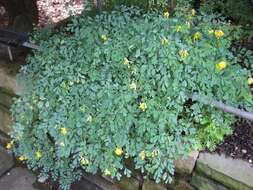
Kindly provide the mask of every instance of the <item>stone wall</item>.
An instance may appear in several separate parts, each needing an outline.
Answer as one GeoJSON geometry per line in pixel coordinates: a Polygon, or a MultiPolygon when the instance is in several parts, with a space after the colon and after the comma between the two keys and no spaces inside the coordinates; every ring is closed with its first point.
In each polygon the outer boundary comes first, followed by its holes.
{"type": "Polygon", "coordinates": [[[20,64],[16,64],[8,63],[7,61],[1,60],[0,63],[0,141],[3,142],[7,141],[9,138],[8,134],[11,130],[12,118],[11,119],[10,108],[14,97],[15,97],[20,93],[21,89],[16,80],[16,72],[17,74],[19,67],[20,69],[20,64]]]}

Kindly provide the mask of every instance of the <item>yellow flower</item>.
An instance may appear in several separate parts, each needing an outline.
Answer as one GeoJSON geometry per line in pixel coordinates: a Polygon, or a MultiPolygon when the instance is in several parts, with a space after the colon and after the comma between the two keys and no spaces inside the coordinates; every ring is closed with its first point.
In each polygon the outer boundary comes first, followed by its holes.
{"type": "Polygon", "coordinates": [[[168,11],[165,11],[163,14],[165,18],[168,18],[170,14],[169,13],[168,11]]]}
{"type": "Polygon", "coordinates": [[[129,65],[130,61],[125,57],[123,61],[124,66],[125,65],[129,65]]]}
{"type": "Polygon", "coordinates": [[[176,26],[176,32],[181,32],[182,28],[182,26],[176,26]]]}
{"type": "Polygon", "coordinates": [[[136,90],[137,88],[137,87],[136,83],[132,82],[129,86],[130,89],[136,90]]]}
{"type": "Polygon", "coordinates": [[[151,157],[154,158],[158,156],[159,155],[159,151],[157,150],[153,150],[151,154],[151,157]]]}
{"type": "Polygon", "coordinates": [[[191,27],[191,23],[188,21],[186,21],[186,24],[189,29],[191,27]]]}
{"type": "Polygon", "coordinates": [[[143,160],[145,159],[146,155],[145,151],[144,150],[140,152],[139,155],[140,159],[143,160]]]}
{"type": "Polygon", "coordinates": [[[220,62],[216,64],[216,68],[219,72],[220,71],[224,70],[227,66],[227,62],[223,61],[220,62]]]}
{"type": "Polygon", "coordinates": [[[35,155],[36,159],[40,159],[43,155],[42,155],[41,151],[36,151],[35,155]]]}
{"type": "Polygon", "coordinates": [[[11,141],[8,143],[7,142],[6,149],[8,149],[8,150],[12,148],[14,144],[14,141],[13,140],[11,141]]]}
{"type": "Polygon", "coordinates": [[[191,10],[191,15],[194,16],[196,15],[196,10],[194,9],[191,10]]]}
{"type": "Polygon", "coordinates": [[[164,45],[168,44],[168,39],[166,39],[165,37],[161,39],[161,44],[164,45]]]}
{"type": "Polygon", "coordinates": [[[110,172],[107,168],[106,170],[105,168],[104,175],[109,176],[111,175],[111,170],[110,172]]]}
{"type": "Polygon", "coordinates": [[[249,78],[247,82],[248,82],[248,85],[253,85],[253,78],[249,78]]]}
{"type": "Polygon", "coordinates": [[[106,42],[108,39],[106,35],[104,34],[102,35],[101,36],[101,40],[104,42],[106,42]]]}
{"type": "Polygon", "coordinates": [[[92,122],[92,116],[90,114],[87,118],[88,123],[89,122],[92,122]]]}
{"type": "Polygon", "coordinates": [[[221,30],[214,30],[214,34],[217,39],[218,39],[224,36],[224,32],[221,30]]]}
{"type": "Polygon", "coordinates": [[[142,101],[139,105],[139,108],[144,112],[147,108],[147,104],[143,102],[142,101]]]}
{"type": "Polygon", "coordinates": [[[117,147],[114,152],[116,152],[114,153],[118,156],[121,156],[124,152],[122,148],[121,147],[117,147]]]}
{"type": "Polygon", "coordinates": [[[184,50],[180,50],[179,53],[180,57],[183,59],[187,58],[189,55],[188,51],[183,49],[184,50]]]}
{"type": "Polygon", "coordinates": [[[81,157],[80,161],[81,165],[88,165],[90,163],[89,160],[82,157],[81,157]]]}
{"type": "Polygon", "coordinates": [[[60,130],[61,134],[66,135],[67,135],[67,128],[64,127],[60,128],[60,130]]]}
{"type": "Polygon", "coordinates": [[[18,159],[21,161],[27,160],[28,159],[24,156],[20,156],[18,159]]]}
{"type": "Polygon", "coordinates": [[[193,40],[196,41],[200,40],[202,36],[203,35],[199,32],[196,32],[193,37],[193,40]]]}

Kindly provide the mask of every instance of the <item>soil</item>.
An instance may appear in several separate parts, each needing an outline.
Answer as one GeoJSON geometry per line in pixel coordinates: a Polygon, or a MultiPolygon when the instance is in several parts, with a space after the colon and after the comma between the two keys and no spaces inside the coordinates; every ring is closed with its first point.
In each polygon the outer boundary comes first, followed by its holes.
{"type": "Polygon", "coordinates": [[[70,13],[74,15],[76,14],[80,14],[82,11],[84,7],[83,0],[72,0],[71,3],[67,4],[66,1],[67,0],[50,0],[52,1],[44,0],[37,0],[37,4],[39,17],[39,26],[44,26],[50,24],[54,24],[59,22],[69,17],[70,13]]]}
{"type": "Polygon", "coordinates": [[[242,159],[248,162],[253,165],[253,122],[251,122],[244,120],[239,120],[233,125],[234,130],[233,134],[229,136],[225,137],[224,141],[216,147],[215,153],[216,152],[220,154],[223,153],[228,156],[234,158],[242,159]]]}

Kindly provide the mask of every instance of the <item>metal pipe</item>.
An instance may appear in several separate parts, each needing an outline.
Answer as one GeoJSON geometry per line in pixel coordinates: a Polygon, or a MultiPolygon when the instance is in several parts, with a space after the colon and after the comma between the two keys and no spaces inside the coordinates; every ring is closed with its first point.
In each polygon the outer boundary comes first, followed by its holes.
{"type": "Polygon", "coordinates": [[[253,121],[253,113],[249,112],[233,107],[229,105],[224,104],[223,102],[214,100],[202,95],[197,94],[193,94],[189,96],[193,101],[197,101],[206,105],[209,105],[221,110],[225,112],[230,113],[242,118],[247,119],[251,121],[253,121]]]}

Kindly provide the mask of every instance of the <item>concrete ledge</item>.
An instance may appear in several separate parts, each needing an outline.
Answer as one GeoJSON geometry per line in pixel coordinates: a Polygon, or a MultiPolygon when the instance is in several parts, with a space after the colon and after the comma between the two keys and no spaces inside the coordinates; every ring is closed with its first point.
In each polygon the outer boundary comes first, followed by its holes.
{"type": "Polygon", "coordinates": [[[0,105],[0,131],[6,134],[7,135],[10,131],[11,133],[12,118],[9,112],[9,110],[4,107],[0,105]]]}
{"type": "Polygon", "coordinates": [[[175,172],[180,175],[189,175],[193,172],[199,153],[199,151],[193,151],[189,153],[189,154],[186,158],[182,158],[174,161],[175,167],[175,172]]]}
{"type": "Polygon", "coordinates": [[[204,175],[222,184],[228,188],[232,190],[252,190],[253,188],[253,167],[248,163],[242,160],[233,159],[222,155],[206,153],[200,153],[199,159],[197,160],[196,171],[196,172],[204,175]]]}
{"type": "MultiPolygon", "coordinates": [[[[0,176],[2,175],[9,170],[14,166],[14,161],[12,155],[7,152],[3,147],[0,147],[0,176]]],[[[1,185],[0,188],[1,190],[1,185]]]]}
{"type": "Polygon", "coordinates": [[[219,184],[214,181],[199,175],[195,174],[194,174],[192,178],[191,184],[197,189],[200,190],[230,190],[228,189],[220,184],[219,184]]]}

